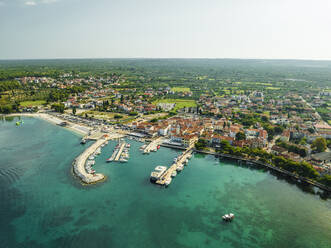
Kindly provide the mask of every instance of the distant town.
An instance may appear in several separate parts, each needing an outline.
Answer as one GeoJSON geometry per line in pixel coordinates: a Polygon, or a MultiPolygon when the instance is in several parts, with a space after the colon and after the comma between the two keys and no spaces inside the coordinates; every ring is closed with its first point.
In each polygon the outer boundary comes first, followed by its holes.
{"type": "Polygon", "coordinates": [[[312,89],[312,83],[294,79],[287,79],[282,82],[275,80],[265,80],[261,82],[226,80],[217,81],[217,75],[188,75],[177,73],[168,78],[164,76],[165,72],[157,76],[157,72],[142,72],[132,75],[127,68],[122,72],[103,72],[101,76],[96,73],[66,72],[57,71],[55,77],[54,72],[41,76],[23,76],[5,80],[1,87],[1,112],[7,114],[15,112],[32,113],[38,112],[49,113],[89,127],[97,128],[101,126],[116,129],[140,138],[155,139],[161,137],[166,144],[183,148],[194,146],[197,150],[215,153],[222,153],[254,158],[274,165],[299,175],[319,181],[330,186],[331,164],[331,91],[330,84],[319,84],[312,89]],[[187,79],[182,81],[181,76],[187,79]]]}

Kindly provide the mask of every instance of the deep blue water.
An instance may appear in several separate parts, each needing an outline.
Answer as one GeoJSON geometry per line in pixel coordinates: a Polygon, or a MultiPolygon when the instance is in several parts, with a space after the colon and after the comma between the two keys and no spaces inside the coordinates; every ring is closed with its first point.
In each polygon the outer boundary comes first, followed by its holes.
{"type": "Polygon", "coordinates": [[[130,160],[127,164],[104,162],[111,154],[116,142],[111,142],[102,150],[102,154],[96,159],[96,170],[108,176],[105,182],[90,186],[84,186],[72,175],[71,166],[72,160],[86,148],[79,144],[81,137],[67,130],[38,119],[24,118],[24,125],[16,127],[14,121],[0,121],[0,247],[151,247],[304,247],[311,248],[331,247],[331,200],[320,200],[319,196],[304,192],[296,186],[274,176],[263,170],[241,167],[226,161],[220,161],[211,156],[195,154],[184,171],[177,176],[168,188],[162,188],[149,183],[149,174],[156,165],[170,165],[173,159],[180,151],[162,148],[158,152],[147,155],[141,154],[139,150],[140,143],[131,140],[130,160]],[[229,212],[235,213],[237,218],[231,223],[223,223],[220,216],[229,212]]]}

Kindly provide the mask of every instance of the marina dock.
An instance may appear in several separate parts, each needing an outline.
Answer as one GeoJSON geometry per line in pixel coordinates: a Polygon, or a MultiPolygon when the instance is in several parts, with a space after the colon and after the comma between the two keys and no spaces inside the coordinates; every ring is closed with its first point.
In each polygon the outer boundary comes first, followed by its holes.
{"type": "Polygon", "coordinates": [[[163,174],[156,182],[156,184],[163,185],[165,185],[169,183],[167,182],[171,182],[171,178],[173,173],[177,171],[181,171],[182,170],[187,159],[188,159],[192,156],[193,150],[193,146],[189,147],[177,158],[177,159],[163,174]]]}
{"type": "Polygon", "coordinates": [[[115,133],[111,133],[105,135],[100,138],[75,159],[73,163],[73,170],[76,175],[80,178],[83,183],[90,184],[103,180],[105,177],[103,174],[99,173],[91,174],[86,171],[85,166],[86,160],[100,147],[108,141],[108,140],[121,138],[123,135],[115,133]]]}
{"type": "Polygon", "coordinates": [[[116,156],[115,157],[114,161],[119,161],[121,155],[126,144],[125,142],[124,142],[120,144],[120,147],[118,151],[116,156]]]}
{"type": "Polygon", "coordinates": [[[162,143],[162,138],[159,138],[152,141],[152,142],[147,145],[143,152],[145,154],[147,154],[151,152],[152,151],[157,151],[157,147],[162,143]]]}

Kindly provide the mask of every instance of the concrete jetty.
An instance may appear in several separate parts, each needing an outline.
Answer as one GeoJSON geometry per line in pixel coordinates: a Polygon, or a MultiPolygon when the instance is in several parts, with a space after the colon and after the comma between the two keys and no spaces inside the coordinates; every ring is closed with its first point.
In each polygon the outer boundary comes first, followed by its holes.
{"type": "Polygon", "coordinates": [[[143,152],[143,153],[147,154],[151,152],[151,151],[155,151],[157,150],[157,146],[161,144],[162,142],[162,138],[159,138],[152,141],[152,142],[147,145],[143,152]]]}
{"type": "Polygon", "coordinates": [[[75,159],[73,163],[73,170],[76,175],[80,178],[83,183],[88,184],[92,184],[102,180],[106,178],[103,174],[99,173],[92,174],[88,173],[85,169],[85,165],[86,161],[90,155],[92,155],[100,146],[108,141],[108,140],[115,139],[123,137],[123,135],[115,133],[111,133],[113,134],[107,134],[100,138],[75,159]]]}
{"type": "Polygon", "coordinates": [[[116,156],[114,160],[114,161],[118,161],[119,160],[124,148],[126,144],[124,141],[123,143],[121,143],[120,147],[116,156]]]}
{"type": "Polygon", "coordinates": [[[181,167],[184,166],[185,161],[190,157],[192,156],[193,150],[193,146],[190,146],[178,157],[176,162],[171,165],[164,173],[156,182],[156,184],[163,185],[165,185],[167,181],[171,181],[171,179],[172,173],[181,167]]]}

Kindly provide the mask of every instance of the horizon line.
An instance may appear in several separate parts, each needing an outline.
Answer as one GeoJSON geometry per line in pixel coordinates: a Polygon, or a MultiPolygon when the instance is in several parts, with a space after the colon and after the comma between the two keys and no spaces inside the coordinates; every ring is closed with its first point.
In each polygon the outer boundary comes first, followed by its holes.
{"type": "Polygon", "coordinates": [[[51,58],[16,58],[0,59],[0,61],[22,61],[31,60],[29,61],[36,60],[82,60],[101,59],[99,60],[106,59],[125,59],[130,60],[130,59],[134,60],[145,59],[155,60],[157,59],[172,60],[170,59],[176,60],[174,59],[183,60],[277,60],[298,61],[319,61],[326,62],[330,61],[331,63],[331,58],[324,59],[322,58],[251,58],[229,57],[177,57],[55,57],[51,58]]]}

